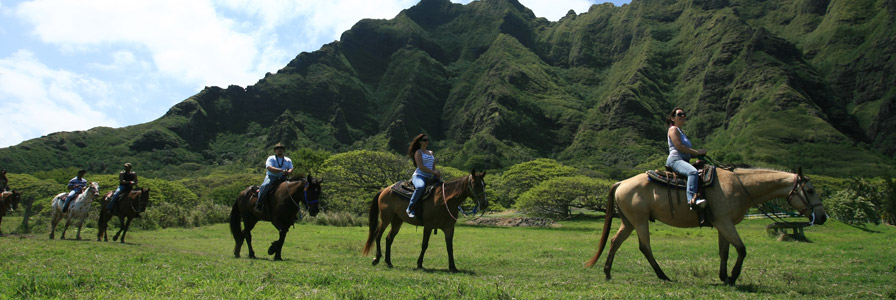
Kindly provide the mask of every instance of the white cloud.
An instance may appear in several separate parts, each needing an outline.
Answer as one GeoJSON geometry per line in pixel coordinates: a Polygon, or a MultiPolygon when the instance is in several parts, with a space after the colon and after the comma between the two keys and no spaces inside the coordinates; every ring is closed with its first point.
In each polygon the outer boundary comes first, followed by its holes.
{"type": "Polygon", "coordinates": [[[105,51],[110,47],[138,47],[150,53],[155,67],[161,74],[195,83],[197,86],[208,85],[251,84],[265,73],[256,63],[262,61],[259,57],[258,38],[250,33],[235,31],[235,21],[217,16],[212,4],[207,1],[131,1],[101,0],[93,1],[37,0],[20,4],[16,10],[16,14],[34,26],[33,34],[45,43],[55,45],[73,52],[105,51]]]}
{"type": "Polygon", "coordinates": [[[549,1],[539,0],[520,0],[520,3],[532,10],[536,16],[545,18],[551,21],[556,21],[565,16],[570,9],[573,9],[578,14],[587,12],[590,6],[594,4],[593,1],[587,0],[553,0],[549,1]]]}
{"type": "Polygon", "coordinates": [[[37,137],[51,132],[83,130],[102,125],[107,126],[117,126],[116,122],[98,110],[96,106],[89,104],[85,97],[89,97],[91,102],[108,102],[108,86],[103,82],[90,77],[62,70],[53,70],[36,60],[32,52],[21,50],[6,58],[0,59],[0,111],[4,112],[0,120],[0,147],[6,147],[24,140],[37,137]]]}

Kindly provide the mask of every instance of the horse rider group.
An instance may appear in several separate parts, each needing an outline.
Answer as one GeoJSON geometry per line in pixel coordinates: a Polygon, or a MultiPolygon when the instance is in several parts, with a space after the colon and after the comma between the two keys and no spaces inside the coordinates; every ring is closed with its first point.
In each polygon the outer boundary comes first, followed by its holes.
{"type": "MultiPolygon", "coordinates": [[[[136,173],[132,171],[132,165],[129,163],[124,163],[124,170],[119,173],[119,185],[118,187],[109,199],[106,209],[115,212],[118,210],[118,201],[123,195],[127,195],[136,185],[138,181],[136,173]]],[[[63,213],[67,213],[72,200],[79,194],[80,194],[87,185],[88,181],[84,177],[87,171],[82,169],[78,171],[76,176],[70,180],[67,186],[69,192],[65,200],[62,211],[63,213]]]]}

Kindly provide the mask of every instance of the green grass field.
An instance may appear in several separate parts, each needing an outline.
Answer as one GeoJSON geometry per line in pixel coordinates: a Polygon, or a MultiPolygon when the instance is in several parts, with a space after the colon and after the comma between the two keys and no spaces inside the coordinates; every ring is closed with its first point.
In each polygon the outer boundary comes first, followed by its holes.
{"type": "MultiPolygon", "coordinates": [[[[414,269],[423,230],[405,225],[393,244],[393,269],[370,265],[371,258],[359,254],[367,235],[366,228],[296,225],[288,235],[283,254],[285,261],[271,261],[265,249],[277,236],[270,223],[260,223],[253,233],[259,259],[243,258],[232,257],[233,242],[226,224],[196,228],[129,232],[127,244],[94,242],[96,229],[84,229],[84,241],[48,240],[46,234],[0,237],[0,298],[130,299],[145,298],[204,298],[451,299],[464,298],[487,299],[650,298],[703,299],[810,298],[823,299],[896,298],[896,227],[874,225],[862,230],[834,221],[805,230],[810,242],[779,242],[765,233],[766,220],[747,220],[738,227],[748,251],[744,270],[736,287],[725,286],[717,278],[718,259],[715,229],[679,229],[652,222],[651,236],[655,257],[674,282],[659,281],[638,249],[635,235],[619,249],[611,281],[605,281],[601,266],[584,270],[583,265],[595,252],[602,220],[562,222],[562,228],[506,228],[459,226],[455,239],[455,255],[460,273],[447,273],[447,260],[442,233],[432,238],[422,272],[414,269]]],[[[8,234],[22,219],[3,219],[3,231],[8,234]]]]}

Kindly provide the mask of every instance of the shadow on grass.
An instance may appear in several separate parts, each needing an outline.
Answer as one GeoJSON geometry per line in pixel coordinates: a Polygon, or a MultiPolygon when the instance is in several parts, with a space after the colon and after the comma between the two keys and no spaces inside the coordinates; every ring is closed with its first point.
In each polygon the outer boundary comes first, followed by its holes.
{"type": "Polygon", "coordinates": [[[446,269],[432,269],[424,268],[422,269],[415,269],[413,270],[428,273],[432,273],[453,274],[461,274],[472,275],[476,275],[476,273],[472,271],[464,270],[459,270],[456,272],[451,272],[450,270],[446,269]]]}
{"type": "Polygon", "coordinates": [[[856,225],[846,224],[849,226],[863,231],[867,233],[881,233],[881,231],[878,231],[867,228],[863,225],[856,225]]]}

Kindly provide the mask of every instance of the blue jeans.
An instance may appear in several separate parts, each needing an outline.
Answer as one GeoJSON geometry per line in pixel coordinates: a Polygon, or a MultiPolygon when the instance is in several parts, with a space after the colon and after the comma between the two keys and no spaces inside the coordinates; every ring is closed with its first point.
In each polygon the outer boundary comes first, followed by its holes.
{"type": "Polygon", "coordinates": [[[74,189],[72,190],[71,190],[66,198],[66,199],[63,206],[63,212],[65,212],[69,206],[71,201],[75,198],[75,196],[79,190],[80,189],[74,189]]]}
{"type": "Polygon", "coordinates": [[[128,187],[121,185],[119,185],[119,186],[112,195],[110,201],[107,205],[107,209],[112,209],[115,205],[117,203],[118,197],[121,194],[122,190],[126,189],[128,187]]]}
{"type": "Polygon", "coordinates": [[[408,208],[405,211],[410,212],[415,204],[422,196],[425,191],[426,183],[431,179],[422,175],[416,174],[412,178],[412,183],[415,187],[414,192],[411,197],[408,208]]]}
{"type": "Polygon", "coordinates": [[[256,203],[256,207],[260,207],[260,206],[265,203],[263,202],[263,198],[269,188],[271,188],[271,183],[276,180],[281,179],[278,177],[273,177],[269,175],[266,175],[264,180],[260,187],[259,188],[258,199],[256,203]]]}
{"type": "Polygon", "coordinates": [[[699,178],[698,177],[698,170],[687,161],[677,158],[672,157],[666,160],[666,166],[670,167],[677,173],[682,175],[687,176],[687,191],[686,193],[688,201],[693,198],[697,190],[699,178]]]}

